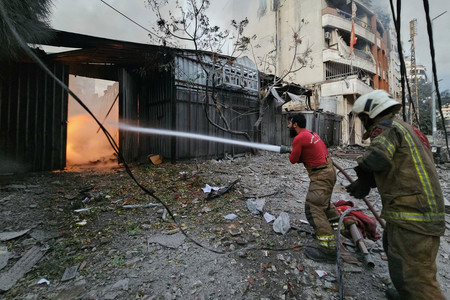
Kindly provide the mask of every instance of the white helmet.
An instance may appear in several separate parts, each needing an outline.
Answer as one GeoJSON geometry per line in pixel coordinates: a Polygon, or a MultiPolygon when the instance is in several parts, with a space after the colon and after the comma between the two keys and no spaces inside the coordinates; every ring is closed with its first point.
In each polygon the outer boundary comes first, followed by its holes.
{"type": "Polygon", "coordinates": [[[372,120],[382,112],[391,107],[397,106],[400,110],[401,104],[390,96],[386,91],[382,90],[374,90],[359,97],[354,103],[352,111],[358,114],[364,113],[368,115],[372,120]]]}

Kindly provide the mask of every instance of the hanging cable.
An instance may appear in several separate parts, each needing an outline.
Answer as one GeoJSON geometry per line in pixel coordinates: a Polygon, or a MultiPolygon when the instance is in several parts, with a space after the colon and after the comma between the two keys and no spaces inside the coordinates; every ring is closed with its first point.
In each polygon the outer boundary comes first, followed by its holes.
{"type": "MultiPolygon", "coordinates": [[[[163,38],[161,37],[157,34],[148,29],[135,21],[117,9],[103,0],[99,0],[103,3],[112,9],[116,12],[124,17],[133,23],[146,31],[152,35],[157,37],[158,38],[162,40],[163,38]]],[[[172,44],[172,46],[174,46],[173,43],[167,42],[170,44],[172,44]]]]}
{"type": "Polygon", "coordinates": [[[0,15],[5,21],[11,32],[18,42],[21,48],[52,78],[70,95],[78,102],[95,121],[106,136],[108,141],[116,153],[119,159],[123,164],[127,173],[137,185],[140,188],[146,193],[162,204],[182,234],[190,241],[200,247],[217,254],[229,254],[236,253],[240,251],[270,250],[273,251],[286,251],[290,250],[294,251],[302,248],[302,245],[293,245],[287,248],[275,248],[255,247],[251,246],[243,249],[237,249],[233,251],[221,251],[207,247],[197,241],[188,234],[186,232],[178,222],[168,206],[158,197],[154,194],[155,192],[152,188],[147,188],[138,182],[125,160],[117,144],[114,139],[108,131],[76,94],[69,89],[63,82],[50,71],[47,67],[28,46],[22,39],[11,22],[7,14],[3,4],[3,0],[0,0],[0,15]]]}
{"type": "MultiPolygon", "coordinates": [[[[441,97],[439,89],[439,81],[437,77],[437,74],[435,58],[435,51],[433,37],[432,25],[432,21],[430,17],[430,13],[429,4],[428,0],[423,0],[425,12],[427,23],[427,28],[429,40],[430,50],[432,62],[432,70],[434,81],[435,89],[437,96],[442,123],[444,130],[447,149],[450,153],[448,142],[447,131],[446,132],[445,119],[442,110],[442,106],[441,97]]],[[[434,114],[436,112],[431,112],[434,114]]]]}
{"type": "Polygon", "coordinates": [[[52,78],[70,95],[74,98],[96,122],[104,133],[109,143],[116,153],[119,159],[123,164],[127,173],[137,185],[141,189],[160,203],[161,203],[182,233],[186,236],[186,238],[195,244],[214,253],[222,254],[226,253],[223,251],[219,251],[205,246],[195,240],[183,230],[182,226],[177,222],[169,207],[158,197],[154,194],[155,192],[153,189],[144,187],[135,177],[125,160],[117,144],[112,136],[102,124],[76,94],[69,89],[62,81],[51,72],[48,68],[28,46],[22,39],[16,30],[5,10],[3,3],[3,0],[0,0],[0,15],[4,20],[13,35],[18,42],[21,48],[52,78]]]}
{"type": "Polygon", "coordinates": [[[409,103],[411,103],[413,109],[414,115],[417,119],[416,109],[413,100],[412,102],[411,91],[410,86],[407,74],[406,67],[404,59],[402,46],[401,39],[401,22],[400,24],[401,18],[401,0],[397,0],[397,18],[396,16],[393,3],[393,0],[390,0],[390,4],[392,16],[397,36],[397,45],[401,68],[400,67],[401,73],[402,101],[403,113],[403,120],[407,122],[406,111],[406,101],[405,84],[408,91],[409,103]]]}

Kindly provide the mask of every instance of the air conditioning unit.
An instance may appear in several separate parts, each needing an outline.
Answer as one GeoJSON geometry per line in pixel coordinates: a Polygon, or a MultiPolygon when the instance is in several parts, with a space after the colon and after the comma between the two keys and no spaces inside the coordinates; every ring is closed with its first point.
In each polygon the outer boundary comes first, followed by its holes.
{"type": "Polygon", "coordinates": [[[325,32],[325,38],[326,40],[330,40],[331,38],[331,32],[325,32]]]}

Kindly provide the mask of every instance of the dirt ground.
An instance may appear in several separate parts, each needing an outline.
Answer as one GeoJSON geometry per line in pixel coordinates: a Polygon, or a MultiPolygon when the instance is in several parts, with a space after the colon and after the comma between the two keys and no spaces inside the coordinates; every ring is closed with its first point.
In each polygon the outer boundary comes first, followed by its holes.
{"type": "MultiPolygon", "coordinates": [[[[155,197],[145,194],[133,181],[122,166],[70,169],[60,172],[45,172],[0,176],[0,299],[302,299],[339,299],[339,274],[346,299],[385,299],[384,292],[390,281],[381,241],[364,240],[374,262],[374,268],[366,267],[361,253],[350,240],[344,240],[342,267],[339,272],[336,264],[317,263],[304,257],[304,246],[315,245],[312,229],[305,221],[303,206],[309,180],[303,165],[290,165],[287,155],[268,152],[219,160],[193,161],[174,164],[167,162],[157,165],[150,162],[131,166],[132,172],[142,185],[153,190],[155,197]],[[282,213],[288,213],[290,230],[284,235],[274,231],[274,222],[266,223],[264,213],[277,217],[282,213]],[[158,199],[166,204],[187,235],[182,234],[158,199]],[[260,202],[259,211],[252,213],[246,203],[260,202]],[[219,192],[209,194],[202,191],[207,185],[220,188],[219,192]],[[29,256],[33,249],[37,252],[35,261],[29,256]]],[[[450,251],[450,236],[448,230],[442,239],[438,260],[438,279],[444,294],[450,300],[450,269],[448,262],[450,251]]],[[[333,159],[352,176],[356,157],[363,149],[356,147],[330,149],[333,159]]],[[[332,200],[351,200],[368,215],[373,216],[363,202],[351,198],[345,191],[348,180],[339,173],[332,200]]],[[[449,164],[437,165],[445,197],[450,200],[449,164]]],[[[376,189],[367,197],[378,212],[382,209],[376,189]]],[[[382,228],[378,224],[377,231],[382,234],[382,228]]]]}

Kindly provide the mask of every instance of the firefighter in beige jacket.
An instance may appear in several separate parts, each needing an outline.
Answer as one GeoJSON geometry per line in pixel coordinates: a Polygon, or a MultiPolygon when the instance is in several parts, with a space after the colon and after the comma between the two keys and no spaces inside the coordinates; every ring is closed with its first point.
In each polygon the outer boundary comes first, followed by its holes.
{"type": "Polygon", "coordinates": [[[440,238],[445,232],[444,201],[432,154],[426,137],[416,128],[394,117],[400,109],[401,105],[382,90],[375,90],[358,98],[353,107],[353,111],[358,115],[367,130],[363,137],[372,139],[370,145],[358,160],[358,165],[355,169],[359,178],[347,187],[347,191],[356,198],[362,198],[368,194],[371,187],[377,187],[381,197],[383,206],[381,217],[387,221],[383,239],[383,243],[388,257],[389,273],[396,290],[387,291],[388,299],[444,299],[436,279],[436,256],[439,248],[440,238]]]}

